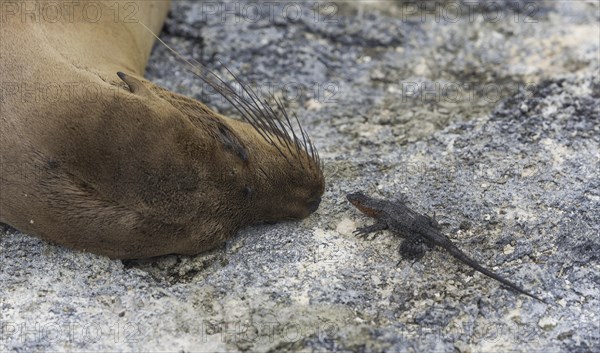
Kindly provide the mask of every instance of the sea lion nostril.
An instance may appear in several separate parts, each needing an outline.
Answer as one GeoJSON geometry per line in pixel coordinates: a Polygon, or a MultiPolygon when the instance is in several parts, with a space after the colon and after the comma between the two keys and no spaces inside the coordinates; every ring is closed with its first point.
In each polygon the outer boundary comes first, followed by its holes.
{"type": "Polygon", "coordinates": [[[315,212],[318,208],[320,204],[321,200],[321,198],[318,198],[317,200],[310,202],[308,206],[309,206],[309,212],[311,213],[315,212]]]}

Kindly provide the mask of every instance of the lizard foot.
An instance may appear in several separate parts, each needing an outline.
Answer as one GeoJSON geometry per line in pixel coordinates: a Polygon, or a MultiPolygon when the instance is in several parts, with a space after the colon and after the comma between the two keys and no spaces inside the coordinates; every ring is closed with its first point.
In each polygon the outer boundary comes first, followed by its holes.
{"type": "Polygon", "coordinates": [[[377,235],[370,232],[369,232],[368,228],[370,227],[366,226],[368,227],[361,227],[356,229],[353,233],[356,236],[362,238],[366,240],[372,240],[376,238],[378,236],[377,235]],[[371,235],[370,239],[369,236],[369,235],[371,235]]]}
{"type": "Polygon", "coordinates": [[[369,226],[361,227],[357,228],[353,233],[355,235],[367,240],[372,240],[376,238],[376,234],[374,234],[376,232],[382,230],[387,229],[387,225],[383,223],[376,223],[374,224],[369,226]],[[369,238],[371,239],[368,238],[369,234],[373,235],[369,238]]]}

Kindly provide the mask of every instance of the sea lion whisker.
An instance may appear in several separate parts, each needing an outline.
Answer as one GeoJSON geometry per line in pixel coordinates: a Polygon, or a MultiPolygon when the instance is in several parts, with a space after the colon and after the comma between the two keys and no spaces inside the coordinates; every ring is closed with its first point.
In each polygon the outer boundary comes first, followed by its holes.
{"type": "MultiPolygon", "coordinates": [[[[207,68],[195,59],[191,59],[197,63],[197,65],[192,64],[191,62],[182,55],[167,44],[161,39],[141,21],[136,21],[149,32],[163,45],[180,59],[186,63],[195,70],[202,69],[200,75],[194,71],[191,72],[208,84],[226,99],[235,107],[237,107],[228,98],[224,93],[221,87],[208,77],[206,75],[211,75],[227,87],[230,92],[239,98],[239,101],[246,101],[244,98],[239,96],[231,86],[211,70],[207,68]]],[[[255,97],[258,98],[258,96],[252,89],[248,90],[246,86],[242,82],[230,69],[219,60],[217,60],[240,85],[244,91],[248,94],[258,111],[260,111],[259,105],[257,103],[255,97]]]]}
{"type": "MultiPolygon", "coordinates": [[[[192,73],[214,89],[230,103],[240,114],[243,119],[250,123],[263,139],[275,147],[289,164],[291,163],[275,141],[269,137],[274,134],[276,139],[280,144],[285,144],[289,148],[286,140],[291,138],[288,132],[277,125],[281,121],[277,118],[268,102],[262,101],[254,90],[250,86],[246,86],[230,69],[219,60],[217,60],[234,79],[251,100],[246,99],[235,91],[230,84],[225,81],[218,75],[193,58],[191,59],[198,65],[195,65],[178,52],[172,48],[161,39],[141,21],[137,21],[163,45],[177,57],[193,68],[192,73]],[[215,79],[223,85],[220,85],[214,81],[215,79]],[[270,110],[270,114],[264,112],[270,110]],[[197,69],[200,73],[196,72],[197,69]]],[[[311,151],[305,148],[306,153],[310,153],[311,158],[316,164],[319,160],[315,159],[314,146],[310,144],[311,151]]],[[[283,112],[287,113],[282,105],[281,107],[283,112]]],[[[304,131],[301,126],[298,121],[301,130],[304,131]]]]}
{"type": "MultiPolygon", "coordinates": [[[[296,156],[299,162],[302,163],[302,159],[300,154],[301,146],[299,146],[298,142],[298,138],[292,125],[290,121],[288,113],[286,112],[280,99],[275,98],[276,103],[279,109],[282,113],[284,117],[288,127],[292,134],[296,152],[296,156]]],[[[292,153],[293,155],[293,151],[289,151],[292,153]]]]}
{"type": "MultiPolygon", "coordinates": [[[[219,92],[222,95],[227,99],[242,116],[243,119],[251,123],[251,124],[260,135],[269,142],[272,143],[274,142],[262,132],[265,130],[264,123],[260,120],[259,115],[254,107],[251,106],[246,100],[239,96],[237,92],[229,86],[226,87],[229,93],[219,92]],[[233,99],[235,99],[235,102],[232,102],[229,98],[228,94],[230,94],[233,99]],[[256,125],[260,125],[260,129],[257,128],[256,125]],[[244,112],[240,110],[240,107],[243,108],[244,112]]],[[[222,88],[217,88],[218,91],[222,88]]],[[[228,84],[224,82],[224,84],[228,84]]]]}
{"type": "Polygon", "coordinates": [[[192,71],[193,74],[201,79],[208,84],[230,103],[238,112],[241,115],[242,119],[248,121],[253,128],[266,140],[271,144],[275,142],[263,132],[264,129],[258,129],[256,125],[261,124],[262,126],[262,121],[257,117],[258,115],[255,109],[249,105],[247,101],[240,97],[237,93],[229,84],[213,73],[213,74],[218,80],[222,82],[225,87],[219,85],[204,77],[196,72],[192,71]]]}
{"type": "MultiPolygon", "coordinates": [[[[261,100],[258,95],[250,85],[245,85],[239,77],[232,72],[229,68],[219,61],[219,62],[234,79],[238,83],[242,89],[248,96],[258,111],[263,112],[265,105],[261,100]]],[[[276,117],[269,117],[265,120],[269,121],[274,118],[276,119],[276,117]]],[[[269,106],[267,102],[267,107],[269,106]]]]}
{"type": "MultiPolygon", "coordinates": [[[[280,139],[277,134],[270,133],[269,129],[263,128],[264,129],[259,128],[259,124],[262,125],[261,120],[256,120],[254,113],[250,115],[245,115],[241,110],[235,103],[230,101],[230,102],[242,116],[246,121],[250,122],[250,124],[261,137],[267,141],[270,145],[274,146],[282,157],[292,166],[293,166],[289,161],[287,157],[279,147],[277,143],[271,138],[271,135],[275,135],[276,139],[281,143],[281,139],[280,139]],[[257,124],[256,121],[261,122],[257,124]]],[[[243,107],[248,102],[244,101],[237,101],[243,107]]]]}
{"type": "Polygon", "coordinates": [[[265,130],[271,135],[274,135],[279,144],[286,146],[289,151],[290,148],[286,136],[286,135],[281,132],[281,128],[277,126],[279,119],[275,118],[273,113],[269,111],[270,106],[266,105],[265,109],[259,117],[262,121],[269,125],[265,130]]]}
{"type": "MultiPolygon", "coordinates": [[[[231,100],[230,96],[225,93],[220,85],[214,82],[207,75],[211,75],[224,85],[234,97],[239,97],[238,103],[242,102],[246,103],[246,100],[239,96],[231,86],[212,71],[193,58],[191,59],[197,63],[197,66],[193,64],[182,55],[167,44],[161,39],[141,21],[136,21],[142,26],[155,37],[155,38],[178,58],[188,64],[193,70],[188,70],[193,74],[198,77],[204,82],[209,85],[228,101],[248,122],[252,121],[240,110],[238,105],[231,100]],[[194,70],[198,70],[202,73],[198,73],[194,70]]],[[[245,87],[233,72],[232,72],[224,65],[222,66],[232,75],[237,82],[241,84],[242,88],[247,91],[245,87]]],[[[271,141],[261,134],[263,138],[276,147],[280,154],[282,154],[287,161],[285,154],[271,141]]],[[[259,130],[255,124],[251,124],[258,133],[259,130]]]]}
{"type": "MultiPolygon", "coordinates": [[[[260,99],[257,94],[251,86],[247,86],[228,68],[219,61],[232,77],[239,83],[241,87],[244,91],[254,103],[258,107],[259,103],[262,109],[258,109],[263,113],[267,112],[267,115],[259,116],[262,118],[270,125],[273,130],[272,132],[276,134],[281,136],[286,144],[285,140],[290,138],[290,137],[286,130],[279,127],[275,124],[282,122],[277,117],[274,111],[265,99],[260,99]]],[[[271,95],[272,99],[275,96],[271,95]]],[[[279,138],[277,140],[281,142],[279,138]]]]}
{"type": "MultiPolygon", "coordinates": [[[[191,73],[198,77],[213,88],[231,104],[235,107],[236,106],[223,91],[221,87],[217,84],[213,82],[209,77],[205,77],[206,73],[210,74],[222,83],[229,89],[230,93],[235,92],[228,84],[217,75],[209,69],[196,60],[192,58],[193,61],[197,63],[197,65],[192,64],[189,60],[184,57],[161,39],[150,29],[141,21],[137,21],[140,25],[144,27],[150,34],[178,58],[189,65],[193,70],[190,70],[191,73]],[[195,70],[199,70],[202,74],[197,73],[195,70]]],[[[241,111],[240,114],[244,115],[241,111]]]]}
{"type": "MultiPolygon", "coordinates": [[[[273,122],[278,120],[275,116],[265,117],[264,105],[252,89],[248,90],[241,80],[224,65],[221,63],[226,70],[231,74],[242,89],[250,97],[251,101],[249,101],[237,92],[230,84],[226,82],[213,72],[209,70],[212,75],[227,88],[230,94],[236,99],[236,103],[242,105],[246,111],[250,110],[252,119],[250,119],[241,112],[243,118],[245,117],[246,119],[265,140],[279,149],[271,138],[265,136],[275,135],[275,137],[280,144],[284,144],[285,139],[284,136],[280,137],[279,129],[273,122]]],[[[234,103],[230,101],[236,110],[240,111],[239,107],[234,103]]],[[[220,87],[215,87],[215,89],[224,95],[220,89],[220,87]]],[[[200,76],[200,78],[204,80],[204,77],[200,76]]]]}
{"type": "MultiPolygon", "coordinates": [[[[283,114],[293,138],[293,142],[295,145],[297,159],[302,163],[302,159],[300,154],[300,150],[302,150],[302,146],[299,144],[299,140],[295,130],[292,125],[288,115],[285,111],[281,114],[283,114]]],[[[276,103],[280,106],[281,106],[281,102],[276,103]]]]}
{"type": "MultiPolygon", "coordinates": [[[[294,165],[289,160],[286,154],[280,149],[279,144],[285,144],[286,139],[281,137],[276,126],[267,127],[263,123],[273,124],[273,121],[279,120],[275,118],[264,118],[265,114],[264,111],[252,106],[247,100],[240,96],[236,91],[232,93],[236,99],[237,103],[246,109],[248,109],[253,113],[251,114],[252,120],[247,115],[246,119],[261,136],[268,142],[275,147],[281,156],[292,166],[294,165]],[[279,143],[278,145],[271,137],[273,134],[279,143]]],[[[240,108],[236,105],[232,103],[236,110],[240,111],[240,108]]],[[[237,81],[242,85],[242,82],[237,81]]]]}
{"type": "MultiPolygon", "coordinates": [[[[206,70],[221,82],[222,82],[229,92],[229,94],[224,93],[223,88],[219,85],[208,78],[194,71],[190,71],[214,89],[230,103],[241,115],[244,120],[248,121],[253,128],[258,132],[260,132],[256,124],[252,124],[253,119],[249,118],[247,114],[244,113],[240,107],[240,105],[248,107],[252,113],[256,115],[255,110],[249,105],[248,101],[239,96],[231,86],[210,70],[206,70]]],[[[286,161],[292,168],[294,166],[275,142],[269,138],[266,138],[263,134],[259,134],[268,142],[275,147],[278,152],[286,161]]],[[[279,139],[277,134],[274,135],[279,139]]]]}
{"type": "MultiPolygon", "coordinates": [[[[279,125],[279,129],[286,139],[293,143],[297,154],[300,160],[300,152],[298,142],[295,133],[293,125],[289,122],[288,114],[280,98],[278,98],[273,95],[270,96],[275,102],[279,110],[284,116],[285,120],[281,119],[276,120],[279,125]],[[291,131],[293,138],[289,135],[291,131]]],[[[268,111],[269,109],[274,117],[275,113],[271,106],[267,104],[268,111]]],[[[290,146],[288,146],[292,155],[293,153],[290,146]]]]}
{"type": "Polygon", "coordinates": [[[268,142],[273,145],[276,145],[275,141],[271,137],[271,135],[275,135],[275,137],[280,144],[284,144],[277,132],[277,128],[273,125],[272,121],[273,119],[263,119],[264,112],[253,107],[248,101],[241,98],[236,94],[236,100],[244,109],[248,109],[253,113],[248,117],[247,121],[250,122],[254,129],[268,142]],[[270,126],[266,125],[267,123],[272,125],[270,126]]]}
{"type": "MultiPolygon", "coordinates": [[[[303,147],[308,153],[307,135],[304,130],[304,129],[301,128],[300,130],[302,137],[303,147]]],[[[313,145],[312,147],[312,143],[310,146],[310,151],[311,159],[315,160],[313,145]]],[[[293,115],[298,125],[299,125],[299,122],[296,114],[294,112],[293,115]]],[[[308,143],[310,143],[310,139],[308,139],[308,143]]]]}
{"type": "MultiPolygon", "coordinates": [[[[186,63],[194,69],[194,70],[189,70],[196,76],[209,85],[225,98],[242,116],[243,119],[245,116],[247,121],[251,122],[244,113],[240,111],[235,103],[230,100],[228,95],[222,91],[222,87],[212,81],[209,77],[205,77],[206,71],[226,86],[231,93],[237,93],[223,80],[217,75],[196,60],[192,58],[199,66],[194,65],[177,51],[172,48],[161,39],[141,21],[136,21],[142,26],[155,37],[155,38],[178,58],[186,63]],[[205,70],[200,70],[204,74],[198,74],[195,70],[201,69],[202,68],[205,70]]],[[[237,81],[241,83],[239,79],[224,65],[225,68],[237,81]]],[[[274,144],[272,140],[268,139],[261,133],[261,136],[270,143],[274,144]]],[[[250,124],[259,132],[256,124],[250,124]]],[[[240,98],[239,101],[245,102],[244,98],[240,98]]],[[[242,85],[244,89],[246,88],[242,85]]]]}
{"type": "MultiPolygon", "coordinates": [[[[320,159],[314,145],[299,122],[297,115],[294,114],[296,122],[303,136],[304,144],[301,145],[295,133],[293,126],[289,120],[288,114],[280,100],[271,95],[276,102],[279,109],[286,118],[288,124],[289,130],[291,130],[294,136],[294,142],[298,155],[301,149],[310,154],[311,158],[315,163],[318,170],[322,170],[320,159]]],[[[277,118],[271,106],[265,101],[261,101],[258,97],[256,93],[251,87],[248,90],[241,80],[235,74],[219,61],[235,80],[239,83],[242,88],[254,103],[258,100],[265,109],[270,112],[270,116],[266,120],[271,128],[276,134],[280,133],[285,140],[286,138],[292,140],[287,129],[283,128],[281,123],[281,128],[275,127],[272,121],[281,122],[281,120],[277,118]]],[[[262,109],[261,112],[265,112],[262,109]]],[[[259,116],[261,119],[263,116],[259,116]]]]}
{"type": "Polygon", "coordinates": [[[310,157],[319,165],[320,159],[316,150],[313,144],[305,130],[300,123],[297,115],[293,112],[294,119],[302,136],[302,141],[296,136],[295,130],[287,112],[283,106],[283,105],[280,99],[277,103],[281,110],[293,135],[294,141],[296,145],[298,150],[302,150],[308,153],[310,152],[310,157]]]}
{"type": "Polygon", "coordinates": [[[268,133],[274,135],[278,142],[283,145],[287,145],[286,137],[287,137],[285,133],[282,133],[281,129],[278,125],[279,121],[269,104],[260,100],[254,100],[262,106],[262,109],[259,109],[260,114],[256,117],[261,121],[261,127],[265,129],[268,133]]]}
{"type": "MultiPolygon", "coordinates": [[[[254,106],[255,111],[262,113],[257,116],[261,120],[265,120],[270,123],[272,119],[262,119],[264,113],[260,107],[264,108],[264,106],[256,93],[251,86],[247,86],[225,65],[222,62],[218,61],[240,86],[245,93],[247,94],[251,101],[254,106]]],[[[246,103],[251,106],[249,102],[236,92],[240,99],[246,103]]],[[[220,78],[218,79],[226,85],[229,85],[225,82],[220,78]]]]}
{"type": "MultiPolygon", "coordinates": [[[[277,119],[274,111],[265,99],[263,105],[265,109],[270,116],[270,120],[275,122],[274,123],[278,125],[277,130],[282,138],[284,143],[289,151],[293,154],[293,152],[290,143],[292,142],[289,136],[281,119],[277,119]]],[[[272,97],[277,103],[278,103],[276,98],[272,97]]]]}

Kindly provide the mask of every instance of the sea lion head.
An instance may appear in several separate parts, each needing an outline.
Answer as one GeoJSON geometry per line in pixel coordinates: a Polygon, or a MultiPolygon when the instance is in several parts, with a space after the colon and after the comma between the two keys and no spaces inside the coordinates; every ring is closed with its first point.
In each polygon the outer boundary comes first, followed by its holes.
{"type": "MultiPolygon", "coordinates": [[[[222,217],[231,217],[228,221],[242,225],[264,222],[305,218],[318,209],[324,189],[324,181],[321,162],[315,147],[296,119],[290,118],[280,101],[276,99],[276,110],[248,90],[249,96],[236,93],[229,85],[219,85],[217,90],[227,98],[242,116],[242,121],[227,118],[211,110],[202,103],[170,92],[148,82],[144,82],[124,73],[117,73],[133,94],[150,96],[153,104],[169,105],[165,110],[173,114],[174,109],[186,118],[179,118],[192,123],[198,133],[182,133],[178,142],[192,150],[189,154],[194,155],[194,149],[201,151],[192,160],[196,165],[194,180],[201,184],[200,204],[198,212],[205,212],[207,206],[222,217]]],[[[199,205],[190,199],[190,208],[199,205]]]]}
{"type": "Polygon", "coordinates": [[[305,218],[318,209],[324,189],[324,179],[319,159],[313,146],[296,136],[288,136],[271,131],[256,129],[252,125],[244,123],[245,127],[235,129],[241,144],[247,152],[248,160],[242,163],[242,170],[251,171],[244,179],[243,195],[246,203],[255,212],[258,221],[270,221],[305,218]]]}

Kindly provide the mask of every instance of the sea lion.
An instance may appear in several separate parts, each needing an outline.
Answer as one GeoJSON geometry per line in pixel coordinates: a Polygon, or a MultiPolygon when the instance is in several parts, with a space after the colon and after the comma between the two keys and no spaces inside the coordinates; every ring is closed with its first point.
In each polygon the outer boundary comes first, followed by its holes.
{"type": "Polygon", "coordinates": [[[76,1],[58,17],[53,7],[65,5],[54,1],[1,2],[0,56],[1,90],[0,101],[0,160],[1,166],[0,221],[54,243],[115,258],[143,258],[169,254],[196,254],[220,244],[241,228],[255,223],[304,218],[317,209],[324,190],[324,180],[318,155],[303,130],[296,135],[285,128],[291,124],[285,111],[282,120],[275,119],[275,110],[251,93],[249,98],[224,88],[219,88],[235,105],[245,121],[234,120],[215,113],[202,103],[171,92],[142,78],[154,39],[137,20],[154,32],[159,32],[169,8],[169,1],[76,1]],[[124,19],[132,4],[135,11],[132,23],[124,19]],[[115,6],[122,12],[117,18],[115,6]]]}

